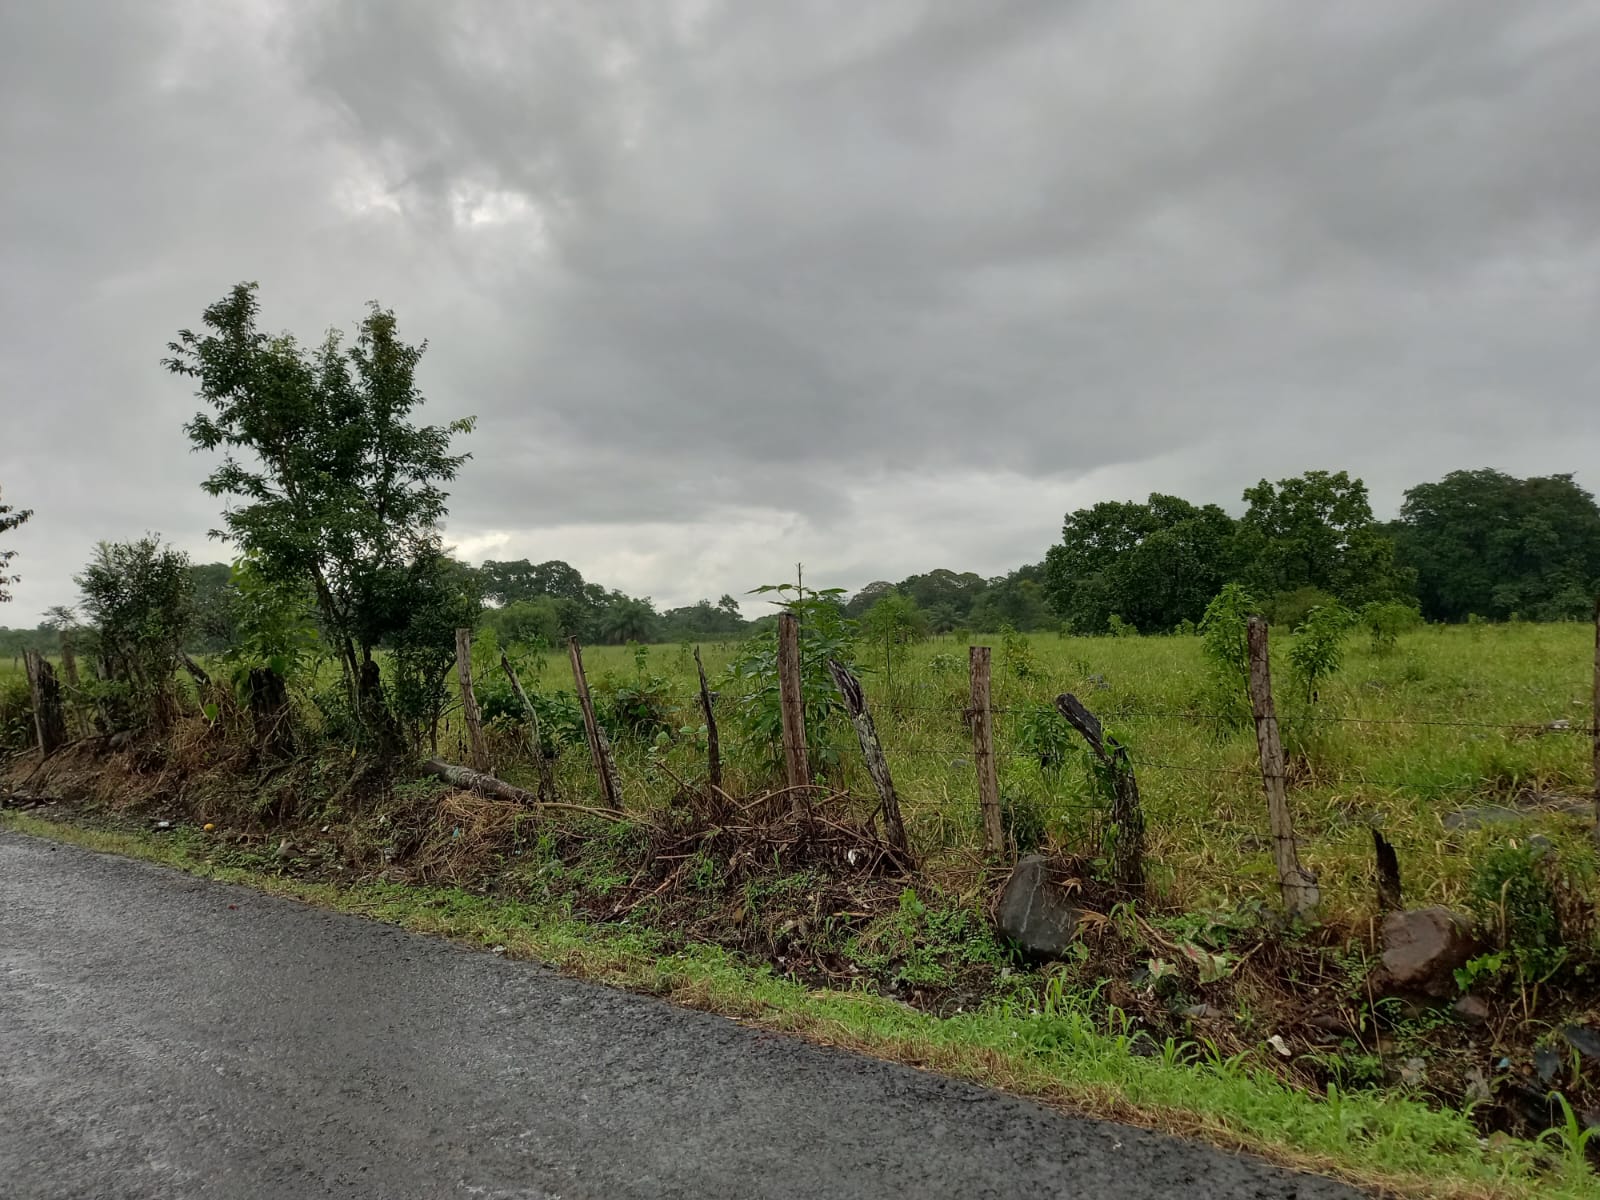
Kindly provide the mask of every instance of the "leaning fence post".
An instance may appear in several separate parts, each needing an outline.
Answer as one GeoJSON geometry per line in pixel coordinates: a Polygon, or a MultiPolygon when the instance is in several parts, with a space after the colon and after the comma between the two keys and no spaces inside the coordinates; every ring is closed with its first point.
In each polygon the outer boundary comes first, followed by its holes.
{"type": "Polygon", "coordinates": [[[30,690],[30,698],[34,714],[36,735],[41,755],[48,756],[65,743],[67,738],[61,688],[55,676],[54,669],[38,650],[24,650],[24,663],[30,690]]]}
{"type": "MultiPolygon", "coordinates": [[[[790,789],[804,789],[812,783],[807,754],[798,619],[791,613],[784,612],[778,617],[778,661],[781,719],[781,734],[786,770],[786,783],[790,789]]],[[[794,806],[802,806],[805,798],[803,790],[794,792],[794,806]]]]}
{"type": "Polygon", "coordinates": [[[569,657],[574,677],[575,687],[584,721],[593,764],[600,783],[604,802],[609,809],[622,812],[621,790],[616,768],[604,729],[598,723],[584,671],[580,647],[576,636],[568,639],[569,657]]]}
{"type": "MultiPolygon", "coordinates": [[[[707,733],[708,783],[714,795],[721,790],[722,778],[719,737],[711,694],[702,660],[700,647],[696,645],[693,655],[698,675],[699,695],[707,733]]],[[[718,808],[721,800],[716,800],[718,808]]]]}
{"type": "Polygon", "coordinates": [[[472,633],[471,628],[457,628],[455,632],[456,655],[464,723],[467,727],[472,768],[481,773],[488,773],[490,769],[489,757],[481,720],[481,715],[473,687],[471,663],[472,633]]]}
{"type": "Polygon", "coordinates": [[[1084,738],[1091,750],[1110,772],[1112,788],[1111,818],[1114,829],[1111,853],[1113,880],[1123,891],[1134,895],[1142,894],[1145,886],[1144,855],[1146,827],[1136,779],[1126,748],[1114,736],[1106,735],[1098,718],[1069,692],[1056,697],[1056,707],[1062,715],[1084,738]]]}
{"type": "Polygon", "coordinates": [[[1257,736],[1261,772],[1269,811],[1269,822],[1275,863],[1283,901],[1289,913],[1297,917],[1307,914],[1319,904],[1320,896],[1314,876],[1300,866],[1292,820],[1286,797],[1285,768],[1271,685],[1268,643],[1268,625],[1262,617],[1251,616],[1248,623],[1249,689],[1257,736]]]}
{"type": "Polygon", "coordinates": [[[513,690],[523,707],[528,720],[532,752],[539,771],[539,798],[542,803],[548,803],[558,799],[552,761],[544,749],[537,712],[527,694],[506,653],[502,652],[500,662],[503,670],[513,690]]]}
{"type": "Polygon", "coordinates": [[[984,830],[985,851],[993,858],[1004,854],[1005,840],[1000,810],[997,773],[993,743],[993,721],[990,697],[991,669],[991,652],[989,647],[976,645],[969,648],[970,702],[969,710],[974,742],[974,762],[977,775],[980,812],[984,830]]]}
{"type": "Polygon", "coordinates": [[[837,661],[829,660],[829,669],[858,737],[868,772],[877,790],[885,822],[885,829],[889,843],[911,862],[911,853],[900,809],[898,797],[881,744],[877,737],[872,716],[866,705],[860,682],[855,675],[837,661]]]}

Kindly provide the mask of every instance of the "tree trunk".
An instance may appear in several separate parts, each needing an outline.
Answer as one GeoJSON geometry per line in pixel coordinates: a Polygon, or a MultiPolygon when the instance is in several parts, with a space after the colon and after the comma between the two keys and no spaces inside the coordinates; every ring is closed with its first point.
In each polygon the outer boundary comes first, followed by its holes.
{"type": "Polygon", "coordinates": [[[471,628],[459,628],[455,630],[456,660],[459,679],[464,722],[468,733],[471,763],[474,770],[485,773],[490,770],[489,754],[473,685],[471,663],[472,633],[471,628]]]}
{"type": "Polygon", "coordinates": [[[1136,779],[1126,748],[1114,737],[1105,735],[1100,720],[1069,692],[1056,697],[1056,708],[1084,738],[1091,750],[1110,772],[1112,787],[1111,819],[1114,832],[1110,855],[1114,882],[1124,891],[1135,896],[1144,894],[1145,884],[1143,856],[1146,838],[1146,825],[1136,779]]]}
{"type": "Polygon", "coordinates": [[[1285,767],[1271,685],[1267,625],[1263,618],[1251,616],[1248,626],[1248,645],[1250,664],[1249,690],[1255,722],[1263,783],[1268,805],[1273,854],[1285,909],[1294,917],[1306,916],[1318,906],[1320,896],[1314,876],[1300,866],[1291,814],[1286,799],[1285,767]]]}
{"type": "Polygon", "coordinates": [[[1374,846],[1376,864],[1378,908],[1381,913],[1401,910],[1404,906],[1400,872],[1397,855],[1394,848],[1377,828],[1371,829],[1374,846]]]}
{"type": "Polygon", "coordinates": [[[622,811],[621,787],[606,733],[597,720],[583,665],[580,646],[576,637],[568,639],[569,657],[594,767],[600,783],[603,799],[606,807],[618,812],[622,811]]]}
{"type": "Polygon", "coordinates": [[[47,757],[66,742],[67,736],[61,689],[52,666],[39,651],[27,650],[24,654],[24,663],[30,690],[37,740],[41,755],[47,757]]]}
{"type": "Polygon", "coordinates": [[[896,791],[889,768],[859,681],[849,670],[836,661],[829,661],[829,669],[858,737],[868,772],[876,788],[885,820],[885,830],[889,843],[906,858],[908,866],[914,865],[896,791]]]}
{"type": "Polygon", "coordinates": [[[247,702],[251,717],[257,748],[281,756],[286,756],[293,752],[293,732],[286,680],[270,667],[254,667],[249,670],[247,677],[247,702]]]}
{"type": "Polygon", "coordinates": [[[539,771],[539,800],[549,802],[558,798],[553,767],[553,756],[547,752],[543,744],[537,711],[525,691],[506,654],[502,652],[500,661],[511,687],[521,703],[527,716],[530,735],[531,749],[539,771]]]}
{"type": "Polygon", "coordinates": [[[429,759],[422,764],[423,771],[459,788],[530,806],[538,804],[538,796],[484,773],[446,763],[436,759],[429,759]]]}
{"type": "Polygon", "coordinates": [[[993,743],[993,722],[991,704],[991,648],[986,646],[971,646],[969,650],[970,701],[969,711],[974,741],[974,763],[977,775],[980,813],[982,820],[986,853],[994,859],[1005,855],[1005,838],[1000,809],[997,773],[993,743]]]}

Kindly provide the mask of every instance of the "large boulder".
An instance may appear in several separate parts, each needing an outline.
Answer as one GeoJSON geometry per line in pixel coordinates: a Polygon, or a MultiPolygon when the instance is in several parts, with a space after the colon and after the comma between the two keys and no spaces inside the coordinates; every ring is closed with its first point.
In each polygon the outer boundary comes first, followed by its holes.
{"type": "Polygon", "coordinates": [[[1047,961],[1060,958],[1074,941],[1080,913],[1068,900],[1066,893],[1053,879],[1048,858],[1041,855],[1029,855],[1019,862],[1004,886],[998,906],[996,922],[998,931],[1027,957],[1035,961],[1047,961]]]}
{"type": "Polygon", "coordinates": [[[1442,999],[1454,995],[1458,988],[1453,974],[1480,950],[1480,946],[1466,917],[1442,907],[1392,912],[1385,918],[1382,929],[1382,969],[1389,991],[1415,993],[1442,999]]]}

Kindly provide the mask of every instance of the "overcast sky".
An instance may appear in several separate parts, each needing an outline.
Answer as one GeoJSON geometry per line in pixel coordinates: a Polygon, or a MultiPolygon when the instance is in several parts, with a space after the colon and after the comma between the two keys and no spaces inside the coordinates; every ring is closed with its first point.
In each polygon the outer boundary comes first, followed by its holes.
{"type": "Polygon", "coordinates": [[[1162,490],[1237,508],[1243,486],[1321,466],[1364,475],[1384,515],[1410,484],[1478,465],[1600,482],[1600,7],[1582,0],[1372,3],[798,0],[467,0],[0,0],[0,491],[37,515],[12,539],[24,579],[0,624],[33,625],[44,606],[66,600],[94,541],[158,531],[203,561],[229,556],[205,538],[217,515],[180,428],[198,402],[158,365],[167,341],[238,280],[260,281],[264,325],[314,339],[378,298],[428,350],[420,375],[430,420],[477,414],[446,535],[465,558],[566,558],[590,578],[673,606],[787,577],[802,559],[810,581],[849,587],[941,566],[995,573],[1043,556],[1068,508],[1162,490]]]}

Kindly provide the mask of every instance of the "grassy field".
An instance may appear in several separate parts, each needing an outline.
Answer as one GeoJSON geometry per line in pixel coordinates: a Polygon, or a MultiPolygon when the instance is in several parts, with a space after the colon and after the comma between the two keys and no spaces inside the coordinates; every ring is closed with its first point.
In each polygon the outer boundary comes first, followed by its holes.
{"type": "MultiPolygon", "coordinates": [[[[240,772],[236,747],[192,713],[150,756],[66,753],[34,782],[100,796],[73,814],[94,832],[7,814],[8,824],[244,881],[431,932],[499,945],[593,976],[1084,1109],[1205,1137],[1413,1196],[1594,1195],[1576,1135],[1542,1147],[1496,1132],[1502,1117],[1463,1111],[1472,1072],[1509,1054],[1520,1068],[1571,1020],[1593,1024],[1592,989],[1580,980],[1542,1008],[1511,988],[1492,994],[1494,1020],[1474,1029],[1436,1009],[1385,1008],[1364,990],[1376,913],[1370,828],[1377,825],[1397,847],[1409,904],[1464,904],[1474,871],[1492,849],[1546,838],[1591,910],[1595,864],[1589,725],[1593,644],[1587,624],[1418,628],[1383,655],[1352,637],[1343,666],[1312,703],[1293,695],[1284,633],[1274,634],[1274,665],[1303,861],[1320,875],[1324,924],[1277,936],[1275,887],[1253,729],[1222,718],[1197,638],[973,638],[993,647],[1001,789],[1013,811],[1034,814],[1046,850],[1095,856],[1103,808],[1078,738],[1049,707],[1056,693],[1074,691],[1131,749],[1147,813],[1151,895],[1136,913],[1109,911],[1074,961],[1034,970],[1006,959],[983,914],[1000,876],[981,856],[964,640],[936,638],[862,674],[921,866],[913,876],[863,877],[821,862],[778,863],[769,842],[714,837],[667,806],[706,773],[691,645],[586,649],[589,682],[613,726],[628,818],[618,822],[469,796],[403,775],[385,794],[356,798],[357,756],[338,740],[310,741],[288,771],[240,772]],[[1222,948],[1229,975],[1208,983],[1182,955],[1189,943],[1222,948]],[[661,734],[628,731],[618,715],[642,706],[659,718],[661,734]],[[1351,1019],[1350,1032],[1326,1036],[1307,1019],[1333,1010],[1351,1019]],[[1153,968],[1164,958],[1181,972],[1161,987],[1153,968]],[[155,816],[174,818],[171,834],[149,834],[155,816]]],[[[728,791],[742,800],[777,782],[773,746],[740,718],[750,682],[726,672],[741,647],[709,642],[700,647],[716,691],[728,791]]],[[[537,776],[488,637],[474,646],[477,691],[491,713],[491,752],[500,776],[531,786],[537,776]]],[[[823,776],[865,815],[871,790],[850,728],[830,722],[821,738],[823,776]]],[[[582,807],[599,799],[587,749],[569,726],[557,764],[563,802],[582,807]]],[[[517,654],[526,685],[550,702],[573,687],[564,653],[517,654]]],[[[1559,1084],[1582,1107],[1595,1099],[1592,1072],[1574,1060],[1559,1084]]],[[[457,713],[443,725],[439,757],[466,762],[457,713]]],[[[1524,1109],[1508,1126],[1538,1133],[1538,1111],[1524,1109]]],[[[299,719],[314,725],[318,706],[302,702],[299,719]]]]}
{"type": "MultiPolygon", "coordinates": [[[[1294,698],[1286,667],[1287,635],[1275,639],[1276,688],[1291,768],[1290,795],[1305,864],[1318,872],[1328,912],[1362,919],[1373,907],[1371,826],[1378,826],[1398,849],[1409,903],[1457,903],[1477,850],[1510,837],[1546,836],[1576,863],[1592,863],[1592,816],[1579,808],[1593,796],[1589,737],[1593,632],[1586,624],[1430,627],[1410,632],[1386,655],[1353,637],[1343,666],[1312,705],[1294,698]]],[[[974,637],[975,644],[994,644],[994,699],[1002,794],[1028,802],[1042,816],[1049,843],[1069,852],[1092,852],[1100,805],[1077,741],[1058,718],[1036,716],[1060,691],[1073,691],[1130,747],[1147,813],[1152,877],[1159,898],[1176,906],[1231,903],[1276,892],[1253,728],[1217,719],[1198,637],[1083,638],[1036,635],[1027,638],[1024,674],[995,638],[974,637]],[[1073,750],[1058,769],[1042,768],[1036,750],[1041,722],[1073,750]]],[[[965,645],[945,637],[914,647],[905,660],[865,675],[865,684],[916,847],[931,867],[972,863],[981,841],[970,736],[962,718],[968,690],[965,645]]],[[[584,652],[591,681],[602,695],[664,678],[676,725],[700,725],[688,647],[593,647],[584,652]]],[[[629,806],[650,807],[671,784],[644,744],[623,737],[616,747],[629,806]]],[[[722,741],[738,792],[772,780],[770,744],[741,739],[738,721],[722,717],[722,741]]],[[[871,787],[847,730],[831,735],[838,760],[828,769],[829,783],[868,795],[871,787]]],[[[687,739],[652,754],[686,780],[704,776],[702,752],[687,739]]],[[[564,752],[560,768],[569,795],[596,794],[585,752],[564,752]]],[[[549,656],[533,677],[539,689],[571,689],[565,657],[549,656]]],[[[702,647],[713,682],[738,649],[731,643],[702,647]]],[[[460,730],[447,721],[442,751],[457,754],[460,730]]],[[[721,709],[735,709],[740,685],[725,681],[721,709]]],[[[511,761],[505,773],[531,781],[529,765],[511,761]]]]}

